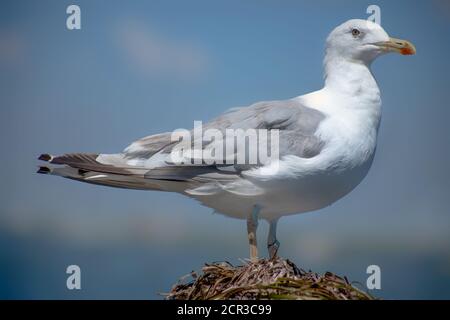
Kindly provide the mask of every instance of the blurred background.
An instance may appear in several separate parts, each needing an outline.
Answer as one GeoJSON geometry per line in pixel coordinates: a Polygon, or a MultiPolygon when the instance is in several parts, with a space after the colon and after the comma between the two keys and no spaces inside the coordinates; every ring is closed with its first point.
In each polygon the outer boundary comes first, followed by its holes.
{"type": "MultiPolygon", "coordinates": [[[[0,221],[0,299],[60,299],[109,298],[161,299],[160,292],[168,292],[179,277],[201,267],[206,262],[227,260],[235,264],[248,256],[245,222],[215,214],[192,200],[176,194],[115,189],[90,185],[59,178],[35,174],[39,153],[92,152],[115,153],[140,137],[177,128],[190,128],[195,120],[208,120],[229,108],[263,100],[286,99],[321,88],[324,40],[334,27],[350,18],[367,18],[366,9],[371,4],[380,5],[382,26],[393,36],[410,40],[417,46],[417,56],[388,55],[375,62],[373,69],[382,91],[383,115],[376,158],[368,176],[352,193],[332,206],[316,212],[283,218],[279,224],[280,254],[307,270],[335,272],[366,285],[366,267],[375,263],[382,268],[381,289],[370,291],[376,296],[388,299],[450,299],[450,159],[449,56],[450,1],[277,1],[273,0],[105,1],[1,1],[0,20],[0,142],[1,150],[0,221]],[[66,266],[78,264],[82,271],[81,290],[68,291],[66,287],[66,266]],[[66,9],[72,3],[81,7],[81,30],[68,30],[66,9]]],[[[266,223],[261,223],[259,233],[261,248],[265,253],[266,223]]]]}

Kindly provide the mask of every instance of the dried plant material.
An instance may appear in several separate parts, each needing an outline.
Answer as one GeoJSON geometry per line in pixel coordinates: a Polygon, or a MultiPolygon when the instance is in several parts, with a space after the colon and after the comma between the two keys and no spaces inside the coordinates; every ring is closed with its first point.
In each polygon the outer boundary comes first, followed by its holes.
{"type": "Polygon", "coordinates": [[[320,275],[311,271],[307,272],[299,268],[289,260],[278,258],[274,260],[262,259],[256,262],[247,261],[241,266],[234,266],[228,262],[219,262],[205,265],[202,269],[203,273],[194,277],[190,283],[183,283],[187,277],[183,277],[172,289],[165,299],[174,300],[225,300],[229,299],[238,300],[281,299],[308,300],[320,300],[324,299],[341,300],[372,300],[376,298],[354,286],[344,277],[340,277],[329,272],[320,275]]]}

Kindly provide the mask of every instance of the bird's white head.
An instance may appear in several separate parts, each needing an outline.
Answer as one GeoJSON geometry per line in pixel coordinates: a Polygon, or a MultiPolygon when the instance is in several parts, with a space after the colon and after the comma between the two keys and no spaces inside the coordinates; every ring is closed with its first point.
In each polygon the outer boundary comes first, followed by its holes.
{"type": "Polygon", "coordinates": [[[381,26],[368,20],[356,19],[352,19],[340,25],[333,30],[327,38],[326,47],[326,55],[328,59],[335,57],[342,59],[370,64],[376,58],[384,53],[395,52],[405,55],[410,55],[415,54],[416,50],[413,44],[408,41],[390,37],[381,26]]]}

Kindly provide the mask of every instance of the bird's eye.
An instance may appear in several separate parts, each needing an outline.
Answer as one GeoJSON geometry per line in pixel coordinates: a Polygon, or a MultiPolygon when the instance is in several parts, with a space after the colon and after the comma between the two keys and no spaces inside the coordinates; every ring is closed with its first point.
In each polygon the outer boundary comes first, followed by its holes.
{"type": "Polygon", "coordinates": [[[351,30],[352,35],[355,37],[359,36],[361,33],[358,29],[355,28],[351,30]]]}

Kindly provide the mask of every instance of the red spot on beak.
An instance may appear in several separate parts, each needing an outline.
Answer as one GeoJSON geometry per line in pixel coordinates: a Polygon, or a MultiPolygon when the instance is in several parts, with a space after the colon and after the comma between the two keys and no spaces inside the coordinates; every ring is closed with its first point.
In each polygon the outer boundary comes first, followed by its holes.
{"type": "Polygon", "coordinates": [[[401,54],[404,55],[413,55],[415,54],[415,50],[414,49],[409,47],[404,47],[406,48],[402,48],[400,51],[401,54]]]}

